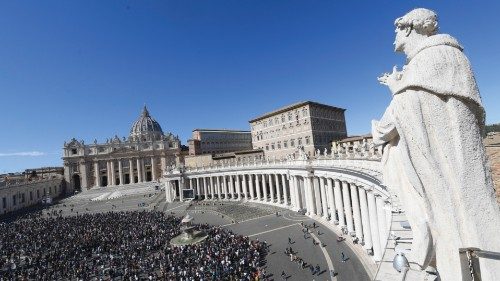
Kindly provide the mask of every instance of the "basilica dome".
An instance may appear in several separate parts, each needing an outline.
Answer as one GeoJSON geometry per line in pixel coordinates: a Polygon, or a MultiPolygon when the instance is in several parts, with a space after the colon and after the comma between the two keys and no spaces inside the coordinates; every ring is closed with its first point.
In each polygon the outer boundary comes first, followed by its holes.
{"type": "Polygon", "coordinates": [[[151,117],[145,105],[140,116],[133,124],[130,131],[130,138],[137,140],[157,140],[163,136],[163,132],[161,127],[159,123],[155,119],[151,117]]]}

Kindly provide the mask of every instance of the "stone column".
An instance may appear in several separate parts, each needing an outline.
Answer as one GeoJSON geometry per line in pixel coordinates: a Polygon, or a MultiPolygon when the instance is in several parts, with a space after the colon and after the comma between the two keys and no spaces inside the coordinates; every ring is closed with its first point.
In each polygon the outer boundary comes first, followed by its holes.
{"type": "Polygon", "coordinates": [[[361,218],[360,205],[358,197],[358,188],[355,184],[351,183],[350,186],[351,188],[350,193],[351,191],[352,201],[352,206],[354,218],[354,222],[356,237],[358,237],[361,242],[363,239],[363,234],[361,218]]]}
{"type": "MultiPolygon", "coordinates": [[[[217,190],[218,200],[221,200],[221,190],[222,188],[220,182],[220,176],[217,176],[216,182],[217,186],[217,190]]],[[[225,178],[223,175],[224,185],[225,183],[225,178]]],[[[227,197],[227,192],[226,195],[227,197]]]]}
{"type": "Polygon", "coordinates": [[[237,193],[235,197],[236,197],[237,200],[241,200],[241,186],[240,177],[239,175],[235,175],[236,185],[236,193],[237,193]]]}
{"type": "Polygon", "coordinates": [[[284,204],[285,206],[289,206],[288,201],[288,193],[286,179],[286,175],[282,174],[280,175],[281,179],[284,197],[284,204]]]}
{"type": "Polygon", "coordinates": [[[161,175],[159,176],[163,176],[164,172],[165,174],[167,164],[166,163],[166,157],[162,156],[160,159],[161,163],[161,175]]]}
{"type": "Polygon", "coordinates": [[[99,166],[99,162],[97,161],[95,162],[94,163],[94,175],[95,179],[94,184],[95,182],[95,187],[99,187],[101,186],[101,182],[99,166]]]}
{"type": "Polygon", "coordinates": [[[314,193],[313,188],[314,184],[312,175],[304,178],[304,186],[306,203],[307,213],[309,215],[314,215],[316,214],[314,200],[314,193]]]}
{"type": "Polygon", "coordinates": [[[255,177],[256,188],[257,194],[257,200],[260,201],[261,201],[261,192],[260,187],[259,174],[256,174],[255,177]]]}
{"type": "Polygon", "coordinates": [[[297,194],[297,189],[295,176],[291,175],[289,181],[289,187],[291,200],[291,204],[293,209],[297,210],[300,208],[299,203],[297,199],[296,192],[297,194]]]}
{"type": "Polygon", "coordinates": [[[203,186],[204,194],[204,198],[206,201],[208,197],[208,193],[207,186],[206,177],[203,177],[203,186]]]}
{"type": "Polygon", "coordinates": [[[378,218],[379,232],[380,243],[381,249],[384,249],[386,244],[387,239],[386,232],[386,218],[384,208],[383,209],[384,203],[380,196],[376,196],[377,217],[378,218]]]}
{"type": "Polygon", "coordinates": [[[151,157],[151,165],[152,181],[153,181],[157,180],[156,167],[157,169],[156,164],[156,159],[155,157],[151,157]]]}
{"type": "Polygon", "coordinates": [[[274,203],[275,201],[275,188],[277,185],[278,184],[273,181],[274,175],[275,174],[269,174],[269,186],[271,198],[271,203],[274,203]]]}
{"type": "MultiPolygon", "coordinates": [[[[129,179],[131,184],[134,183],[135,183],[134,172],[133,164],[133,160],[131,159],[129,159],[129,179]]],[[[170,184],[171,186],[171,183],[170,184]]],[[[166,187],[167,189],[167,186],[166,187]]]]}
{"type": "Polygon", "coordinates": [[[171,192],[172,188],[172,184],[171,181],[169,181],[165,183],[165,190],[166,198],[166,202],[172,202],[172,196],[171,192]]]}
{"type": "Polygon", "coordinates": [[[247,182],[247,178],[245,174],[242,175],[242,180],[244,197],[245,201],[248,201],[248,195],[247,182]]]}
{"type": "Polygon", "coordinates": [[[111,168],[110,170],[110,164],[109,160],[107,161],[106,162],[106,177],[107,179],[106,186],[109,186],[110,184],[110,180],[111,176],[110,172],[111,168]]]}
{"type": "Polygon", "coordinates": [[[370,226],[373,246],[374,258],[376,261],[380,261],[382,257],[382,250],[380,242],[380,235],[378,225],[378,220],[375,196],[374,195],[373,191],[368,191],[367,194],[368,205],[370,221],[370,226]]]}
{"type": "Polygon", "coordinates": [[[221,191],[224,195],[224,196],[227,201],[229,195],[227,194],[229,194],[228,189],[229,191],[229,185],[230,183],[228,177],[230,176],[223,175],[222,178],[222,182],[221,191]]]}
{"type": "Polygon", "coordinates": [[[110,163],[111,174],[112,178],[111,181],[111,185],[115,186],[116,184],[116,171],[115,162],[113,159],[110,163]]]}
{"type": "Polygon", "coordinates": [[[137,171],[138,183],[139,183],[143,182],[142,173],[142,168],[140,159],[138,158],[136,161],[137,171]]]}
{"type": "Polygon", "coordinates": [[[351,203],[349,191],[349,185],[346,181],[342,181],[342,190],[344,207],[344,211],[346,215],[347,225],[347,229],[349,233],[350,233],[354,232],[353,219],[351,203]]]}
{"type": "Polygon", "coordinates": [[[266,176],[267,176],[266,174],[262,174],[262,180],[263,192],[264,202],[267,202],[268,200],[268,193],[267,189],[266,176]]]}
{"type": "Polygon", "coordinates": [[[360,204],[362,220],[363,233],[364,237],[363,242],[364,240],[364,248],[368,250],[369,250],[373,247],[371,233],[369,217],[366,192],[363,187],[358,187],[359,193],[360,204]]]}
{"type": "Polygon", "coordinates": [[[249,192],[250,200],[255,200],[255,194],[254,185],[253,176],[254,175],[250,174],[248,176],[249,192]]]}
{"type": "Polygon", "coordinates": [[[142,157],[140,160],[141,165],[142,181],[145,182],[147,181],[146,177],[146,173],[145,168],[144,160],[142,157]]]}
{"type": "Polygon", "coordinates": [[[325,182],[326,179],[324,178],[320,178],[319,180],[320,184],[321,202],[322,207],[323,209],[323,213],[322,215],[325,220],[328,220],[328,201],[325,182]]]}
{"type": "Polygon", "coordinates": [[[120,185],[124,185],[123,167],[122,160],[123,159],[119,159],[118,162],[119,177],[120,185]]]}
{"type": "Polygon", "coordinates": [[[196,184],[196,193],[195,193],[199,198],[201,195],[201,178],[197,178],[196,181],[197,179],[196,184]]]}
{"type": "Polygon", "coordinates": [[[306,203],[303,200],[301,196],[301,193],[304,192],[305,194],[305,187],[303,187],[302,191],[300,190],[301,186],[299,177],[297,176],[293,176],[293,179],[295,198],[297,206],[297,209],[300,209],[305,208],[306,203]]]}
{"type": "Polygon", "coordinates": [[[336,207],[334,194],[333,185],[333,181],[330,177],[326,179],[327,183],[327,189],[328,199],[328,203],[330,210],[330,216],[331,216],[330,220],[335,222],[335,221],[339,222],[338,221],[336,217],[336,207]]]}
{"type": "Polygon", "coordinates": [[[345,218],[344,207],[343,202],[341,189],[340,185],[341,185],[339,180],[335,180],[334,191],[336,203],[337,209],[338,207],[339,226],[341,227],[346,225],[345,218]]]}
{"type": "MultiPolygon", "coordinates": [[[[88,181],[87,166],[85,162],[83,162],[78,165],[80,166],[79,168],[81,177],[81,186],[82,190],[88,188],[88,181]]],[[[20,197],[18,206],[19,205],[24,203],[21,203],[21,197],[19,196],[20,197]]]]}
{"type": "Polygon", "coordinates": [[[214,197],[214,193],[215,193],[214,189],[214,185],[213,176],[210,176],[210,189],[209,194],[210,192],[210,197],[213,201],[214,197]]]}
{"type": "MultiPolygon", "coordinates": [[[[184,198],[183,196],[183,192],[185,183],[185,179],[184,178],[180,178],[178,181],[179,193],[180,201],[182,202],[184,198]]],[[[143,168],[144,168],[144,166],[140,167],[143,168]]]]}
{"type": "Polygon", "coordinates": [[[281,183],[280,185],[280,178],[279,180],[280,175],[276,174],[274,174],[276,190],[277,198],[277,202],[280,206],[281,204],[281,187],[283,184],[281,183]]]}
{"type": "MultiPolygon", "coordinates": [[[[235,183],[233,177],[233,175],[229,175],[229,187],[228,194],[231,195],[231,199],[234,199],[234,195],[235,183]]],[[[226,199],[228,199],[227,197],[226,199]]]]}
{"type": "Polygon", "coordinates": [[[320,186],[320,182],[318,177],[314,177],[313,179],[314,197],[315,210],[316,210],[315,214],[319,216],[321,216],[322,212],[321,197],[320,186]]]}

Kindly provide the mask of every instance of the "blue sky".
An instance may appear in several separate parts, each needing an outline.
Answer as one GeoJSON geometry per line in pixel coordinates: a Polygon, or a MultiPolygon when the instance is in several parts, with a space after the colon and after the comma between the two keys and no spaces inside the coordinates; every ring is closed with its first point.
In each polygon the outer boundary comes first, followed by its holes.
{"type": "Polygon", "coordinates": [[[497,20],[500,3],[478,1],[196,1],[2,1],[0,5],[0,93],[2,124],[0,143],[0,173],[50,165],[62,165],[60,157],[64,141],[74,137],[91,143],[95,137],[100,142],[115,135],[126,136],[145,102],[164,130],[180,136],[184,145],[194,128],[216,128],[249,129],[248,120],[279,107],[302,100],[312,100],[346,108],[347,129],[350,135],[370,132],[370,120],[380,117],[390,100],[389,90],[377,83],[376,76],[405,61],[402,55],[393,53],[394,19],[416,7],[427,7],[436,11],[440,19],[440,31],[455,36],[461,42],[474,68],[487,114],[487,124],[500,122],[499,76],[500,72],[500,33],[497,20]]]}

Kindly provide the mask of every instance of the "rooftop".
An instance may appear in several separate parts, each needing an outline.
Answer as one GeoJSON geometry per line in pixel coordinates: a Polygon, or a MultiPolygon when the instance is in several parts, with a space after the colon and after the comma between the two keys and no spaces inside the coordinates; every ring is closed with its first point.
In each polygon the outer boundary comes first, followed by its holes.
{"type": "Polygon", "coordinates": [[[366,139],[371,139],[372,137],[372,135],[370,134],[364,134],[366,135],[354,136],[350,136],[346,138],[340,140],[339,142],[341,143],[345,142],[356,141],[366,139]]]}
{"type": "Polygon", "coordinates": [[[194,129],[193,132],[197,131],[202,132],[221,132],[238,133],[251,133],[250,131],[244,130],[239,130],[221,129],[202,129],[196,128],[198,129],[194,129]]]}
{"type": "Polygon", "coordinates": [[[278,114],[297,108],[301,107],[305,105],[311,105],[337,110],[345,111],[345,109],[316,102],[312,101],[302,101],[300,102],[294,103],[270,112],[266,113],[251,120],[248,122],[250,123],[278,114]]]}

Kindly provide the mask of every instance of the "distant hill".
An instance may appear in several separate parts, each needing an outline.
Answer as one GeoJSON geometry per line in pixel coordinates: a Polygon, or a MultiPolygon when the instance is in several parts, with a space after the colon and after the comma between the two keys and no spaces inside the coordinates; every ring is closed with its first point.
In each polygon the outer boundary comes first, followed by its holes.
{"type": "Polygon", "coordinates": [[[498,124],[494,124],[486,125],[486,133],[493,132],[500,132],[500,123],[496,123],[498,124]]]}

